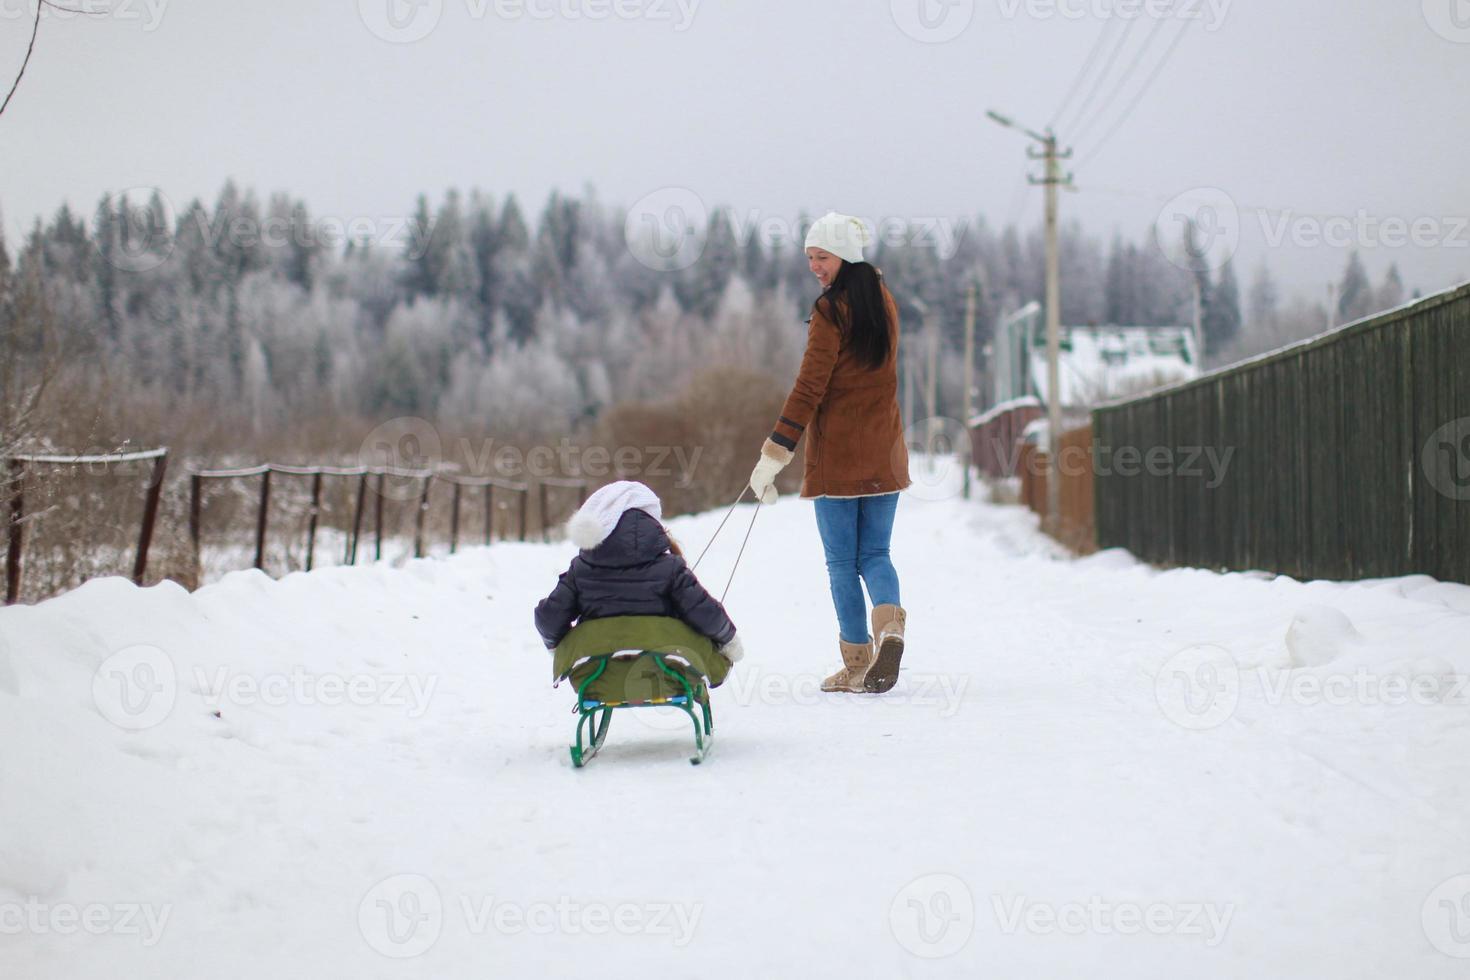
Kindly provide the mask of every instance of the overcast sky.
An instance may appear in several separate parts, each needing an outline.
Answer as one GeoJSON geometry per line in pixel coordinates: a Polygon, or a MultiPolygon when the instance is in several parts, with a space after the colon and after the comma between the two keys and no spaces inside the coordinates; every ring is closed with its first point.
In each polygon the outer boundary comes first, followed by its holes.
{"type": "MultiPolygon", "coordinates": [[[[1397,260],[1409,288],[1429,291],[1470,279],[1470,124],[1470,1],[1453,0],[1183,0],[1126,18],[1126,0],[111,0],[66,0],[110,13],[89,18],[46,12],[31,65],[0,125],[0,208],[10,242],[65,201],[88,217],[105,191],[158,186],[177,207],[198,195],[211,204],[227,177],[265,196],[276,189],[304,199],[315,216],[385,220],[407,212],[420,191],[437,200],[448,187],[518,194],[533,217],[554,187],[577,194],[591,184],[605,203],[629,205],[665,187],[686,188],[709,207],[731,206],[742,218],[840,210],[873,218],[1040,221],[1040,190],[1024,186],[1026,138],[984,119],[992,107],[1038,129],[1056,121],[1062,144],[1075,143],[1076,193],[1063,196],[1063,214],[1096,235],[1141,238],[1180,193],[1193,213],[1204,200],[1220,215],[1217,255],[1238,237],[1237,270],[1245,284],[1264,255],[1290,290],[1316,295],[1340,273],[1355,242],[1376,281],[1397,260]],[[1092,69],[1060,118],[1054,117],[1093,51],[1092,69]],[[1323,218],[1332,244],[1313,244],[1323,218]]],[[[6,89],[28,42],[34,0],[0,0],[0,72],[6,89]]]]}

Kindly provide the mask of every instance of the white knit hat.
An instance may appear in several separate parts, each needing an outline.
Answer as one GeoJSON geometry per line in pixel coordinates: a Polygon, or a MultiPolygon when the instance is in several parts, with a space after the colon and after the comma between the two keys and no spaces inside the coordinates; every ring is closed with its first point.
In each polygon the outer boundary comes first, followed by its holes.
{"type": "Polygon", "coordinates": [[[820,248],[851,263],[864,262],[863,248],[872,243],[872,234],[859,218],[830,211],[811,226],[806,239],[805,248],[820,248]]]}
{"type": "Polygon", "coordinates": [[[604,486],[592,494],[569,521],[567,527],[568,537],[581,549],[596,548],[611,534],[625,512],[636,509],[645,511],[656,520],[662,521],[661,503],[652,490],[641,482],[631,481],[618,481],[604,486]]]}

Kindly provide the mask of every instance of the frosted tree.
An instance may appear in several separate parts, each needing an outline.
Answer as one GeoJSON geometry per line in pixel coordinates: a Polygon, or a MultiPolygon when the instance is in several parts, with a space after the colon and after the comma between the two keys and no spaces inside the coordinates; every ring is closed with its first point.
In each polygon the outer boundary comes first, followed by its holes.
{"type": "Polygon", "coordinates": [[[93,226],[93,239],[96,245],[94,262],[99,322],[105,338],[114,345],[121,340],[123,314],[125,306],[121,278],[122,229],[120,217],[113,205],[111,195],[104,195],[95,212],[93,226]]]}
{"type": "Polygon", "coordinates": [[[1405,301],[1405,288],[1397,264],[1393,263],[1389,268],[1384,281],[1378,291],[1376,304],[1378,311],[1389,310],[1397,307],[1405,301]]]}
{"type": "Polygon", "coordinates": [[[1254,332],[1260,330],[1274,330],[1278,314],[1278,308],[1280,300],[1278,288],[1266,263],[1262,261],[1258,267],[1249,292],[1248,313],[1250,330],[1254,332]]]}
{"type": "Polygon", "coordinates": [[[1080,224],[1074,221],[1068,224],[1059,240],[1059,263],[1061,279],[1064,284],[1061,300],[1062,323],[1070,325],[1085,325],[1101,323],[1106,317],[1106,276],[1101,250],[1098,244],[1083,233],[1080,224]]]}
{"type": "Polygon", "coordinates": [[[1376,312],[1376,299],[1365,269],[1357,252],[1355,250],[1350,256],[1348,265],[1338,291],[1338,323],[1346,323],[1366,317],[1376,312]]]}
{"type": "Polygon", "coordinates": [[[1238,284],[1234,272],[1232,262],[1227,261],[1220,270],[1219,280],[1209,294],[1209,301],[1203,312],[1203,328],[1206,344],[1206,353],[1211,356],[1217,356],[1234,342],[1240,331],[1241,319],[1238,284]]]}
{"type": "Polygon", "coordinates": [[[475,191],[471,198],[468,235],[479,283],[478,297],[480,320],[479,337],[488,346],[493,335],[501,288],[500,270],[497,260],[501,242],[499,225],[491,199],[475,191]]]}
{"type": "Polygon", "coordinates": [[[433,294],[437,278],[437,270],[433,267],[436,256],[432,248],[433,222],[427,198],[422,194],[418,196],[414,213],[408,221],[408,237],[404,247],[405,264],[402,281],[403,291],[409,300],[433,294]]]}
{"type": "Polygon", "coordinates": [[[715,209],[705,233],[704,247],[698,260],[676,279],[675,291],[684,309],[706,319],[713,317],[722,297],[726,285],[738,270],[740,256],[734,234],[724,208],[715,209]]]}
{"type": "Polygon", "coordinates": [[[437,214],[433,233],[428,246],[433,255],[434,295],[454,299],[464,304],[478,303],[480,291],[480,273],[473,246],[470,239],[458,191],[450,190],[437,214]]]}
{"type": "Polygon", "coordinates": [[[540,292],[532,275],[530,253],[530,236],[515,196],[510,195],[502,208],[499,232],[499,248],[496,256],[497,282],[501,306],[509,325],[509,337],[518,342],[528,339],[533,332],[536,313],[540,303],[540,292]]]}
{"type": "Polygon", "coordinates": [[[1110,249],[1105,276],[1105,319],[1109,324],[1128,325],[1144,322],[1139,313],[1138,252],[1132,244],[1124,245],[1120,236],[1115,235],[1110,249]]]}

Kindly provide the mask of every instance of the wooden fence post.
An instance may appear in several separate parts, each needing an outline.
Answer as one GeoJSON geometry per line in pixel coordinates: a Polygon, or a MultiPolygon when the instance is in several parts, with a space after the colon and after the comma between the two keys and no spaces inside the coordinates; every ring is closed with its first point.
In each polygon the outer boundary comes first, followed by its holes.
{"type": "Polygon", "coordinates": [[[319,470],[313,474],[312,493],[308,529],[308,539],[305,563],[305,570],[309,572],[313,567],[315,537],[317,530],[322,491],[323,473],[319,470]]]}
{"type": "Polygon", "coordinates": [[[345,559],[345,564],[355,564],[359,540],[367,487],[368,474],[365,470],[360,476],[357,498],[354,510],[352,530],[345,559]]]}
{"type": "Polygon", "coordinates": [[[462,485],[456,480],[452,485],[453,489],[451,509],[450,554],[456,553],[459,533],[460,514],[462,485]]]}
{"type": "Polygon", "coordinates": [[[541,527],[541,538],[543,543],[549,542],[548,529],[548,491],[546,483],[539,483],[539,504],[541,527]]]}
{"type": "Polygon", "coordinates": [[[10,518],[8,532],[6,571],[6,604],[12,604],[18,600],[21,580],[21,565],[24,506],[23,496],[25,473],[24,461],[12,459],[9,464],[10,476],[13,486],[10,502],[10,518]]]}
{"type": "Polygon", "coordinates": [[[527,538],[527,522],[528,500],[530,495],[528,486],[522,486],[519,493],[520,499],[519,524],[519,540],[525,542],[527,538]]]}
{"type": "Polygon", "coordinates": [[[271,478],[271,472],[268,468],[263,475],[259,508],[257,520],[255,568],[264,570],[264,563],[271,478]]]}
{"type": "Polygon", "coordinates": [[[190,478],[189,530],[194,559],[195,581],[196,588],[201,584],[202,574],[202,495],[203,477],[196,472],[190,478]]]}
{"type": "Polygon", "coordinates": [[[386,472],[379,472],[377,476],[375,510],[375,561],[380,561],[382,557],[383,529],[383,513],[386,472]]]}
{"type": "Polygon", "coordinates": [[[494,493],[495,487],[493,483],[486,483],[485,488],[485,516],[484,543],[487,547],[491,543],[494,513],[494,493]]]}
{"type": "Polygon", "coordinates": [[[424,532],[426,517],[429,506],[430,491],[434,478],[433,474],[429,474],[424,480],[415,520],[415,558],[424,558],[424,532]]]}
{"type": "Polygon", "coordinates": [[[152,468],[151,481],[145,499],[145,506],[138,548],[133,573],[133,582],[141,587],[144,580],[149,549],[155,525],[166,468],[167,458],[166,453],[157,457],[152,468]]]}

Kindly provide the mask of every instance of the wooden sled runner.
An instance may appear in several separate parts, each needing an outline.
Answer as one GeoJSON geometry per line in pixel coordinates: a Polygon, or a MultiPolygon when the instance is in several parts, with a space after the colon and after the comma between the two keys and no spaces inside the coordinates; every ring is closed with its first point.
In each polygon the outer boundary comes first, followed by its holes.
{"type": "Polygon", "coordinates": [[[573,765],[579,769],[594,757],[604,743],[614,710],[658,706],[674,706],[684,711],[693,723],[696,748],[690,764],[699,765],[709,752],[714,734],[708,690],[723,683],[732,667],[728,660],[716,652],[712,642],[678,619],[654,616],[627,616],[592,620],[577,625],[555,649],[553,663],[554,681],[569,680],[576,690],[578,720],[575,743],[569,748],[573,765]]]}

